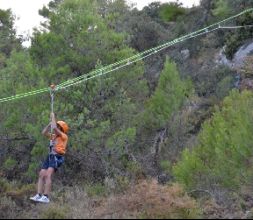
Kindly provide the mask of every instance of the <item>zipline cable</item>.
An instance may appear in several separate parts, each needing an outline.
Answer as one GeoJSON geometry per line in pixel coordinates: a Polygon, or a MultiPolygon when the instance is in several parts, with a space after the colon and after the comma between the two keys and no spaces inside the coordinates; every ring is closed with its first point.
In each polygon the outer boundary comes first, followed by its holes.
{"type": "MultiPolygon", "coordinates": [[[[69,84],[59,87],[58,90],[65,89],[69,87],[77,85],[83,82],[85,82],[92,79],[96,78],[100,76],[106,75],[110,73],[120,69],[137,62],[145,59],[167,48],[168,46],[161,48],[151,53],[137,59],[129,63],[127,63],[118,67],[114,68],[114,69],[99,73],[95,75],[87,77],[84,78],[69,84]]],[[[207,33],[207,32],[203,33],[199,33],[197,36],[203,35],[207,33]]],[[[209,33],[218,29],[219,28],[215,28],[215,29],[209,31],[208,33],[209,33]]],[[[190,37],[192,38],[196,36],[197,35],[190,37]]],[[[188,39],[190,39],[189,37],[188,39]]]]}
{"type": "MultiPolygon", "coordinates": [[[[222,24],[228,21],[236,18],[246,13],[253,11],[253,7],[238,14],[221,21],[199,30],[178,38],[172,41],[170,41],[159,46],[152,48],[141,53],[139,53],[131,57],[122,60],[112,64],[86,74],[80,76],[70,80],[68,80],[56,86],[55,91],[65,89],[69,87],[94,78],[104,75],[122,68],[144,59],[165,49],[180,42],[182,42],[195,37],[215,31],[219,29],[228,29],[229,27],[221,27],[221,23],[222,24]]],[[[51,91],[51,88],[45,88],[37,90],[21,94],[19,94],[4,98],[0,99],[0,103],[12,101],[30,96],[32,96],[51,91]]],[[[253,25],[248,25],[243,27],[249,27],[253,26],[253,25]]],[[[235,28],[241,28],[244,26],[238,26],[235,28]]],[[[230,27],[230,29],[234,28],[236,27],[230,27]]]]}

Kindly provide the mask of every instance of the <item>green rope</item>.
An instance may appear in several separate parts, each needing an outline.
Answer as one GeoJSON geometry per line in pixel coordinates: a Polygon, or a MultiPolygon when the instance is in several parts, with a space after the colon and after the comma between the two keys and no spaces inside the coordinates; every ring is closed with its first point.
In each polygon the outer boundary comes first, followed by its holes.
{"type": "MultiPolygon", "coordinates": [[[[253,12],[253,7],[238,14],[216,23],[209,26],[188,34],[158,46],[137,54],[133,56],[119,61],[91,72],[72,79],[66,81],[58,85],[55,90],[61,90],[81,83],[107,74],[142,60],[159,52],[171,46],[176,44],[201,35],[209,33],[218,29],[223,28],[219,25],[236,18],[246,13],[253,12]]],[[[27,93],[19,94],[4,98],[0,99],[0,103],[8,102],[13,101],[27,97],[49,92],[51,88],[42,88],[44,89],[35,90],[27,93]]],[[[228,27],[225,28],[228,29],[228,27]]],[[[234,27],[229,27],[232,28],[234,27]]]]}

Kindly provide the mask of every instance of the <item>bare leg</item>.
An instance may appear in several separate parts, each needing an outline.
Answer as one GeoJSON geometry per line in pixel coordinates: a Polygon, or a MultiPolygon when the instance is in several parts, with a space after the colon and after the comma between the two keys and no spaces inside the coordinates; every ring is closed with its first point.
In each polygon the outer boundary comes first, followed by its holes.
{"type": "Polygon", "coordinates": [[[42,169],[39,174],[38,184],[37,188],[38,186],[38,194],[42,194],[43,192],[44,185],[45,183],[45,179],[47,172],[47,170],[43,169],[42,169]]]}
{"type": "Polygon", "coordinates": [[[45,195],[49,195],[50,191],[51,191],[52,181],[52,176],[54,172],[54,168],[51,168],[51,167],[46,171],[45,184],[45,188],[44,193],[45,195]]]}

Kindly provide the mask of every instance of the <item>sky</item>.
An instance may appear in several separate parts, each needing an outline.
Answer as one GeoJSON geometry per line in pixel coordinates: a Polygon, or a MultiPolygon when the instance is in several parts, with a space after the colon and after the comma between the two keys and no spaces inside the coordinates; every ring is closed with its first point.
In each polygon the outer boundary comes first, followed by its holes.
{"type": "MultiPolygon", "coordinates": [[[[0,9],[11,9],[14,15],[16,16],[15,27],[17,31],[17,34],[26,35],[32,35],[33,28],[35,27],[39,28],[40,22],[42,22],[43,18],[38,14],[38,10],[42,8],[44,4],[45,6],[51,1],[49,0],[0,0],[0,9]]],[[[164,2],[162,3],[174,1],[175,0],[126,0],[130,3],[134,3],[138,9],[142,9],[145,5],[146,6],[152,2],[157,1],[164,2]]],[[[190,7],[194,5],[198,5],[200,0],[178,0],[186,7],[190,7]]]]}

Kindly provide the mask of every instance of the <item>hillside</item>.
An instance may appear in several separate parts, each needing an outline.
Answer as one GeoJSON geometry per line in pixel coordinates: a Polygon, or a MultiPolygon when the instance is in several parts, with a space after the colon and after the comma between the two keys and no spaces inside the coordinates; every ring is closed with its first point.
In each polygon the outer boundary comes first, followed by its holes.
{"type": "Polygon", "coordinates": [[[163,4],[155,2],[140,11],[126,4],[124,0],[109,1],[105,0],[55,0],[38,12],[49,20],[43,24],[47,31],[35,30],[30,48],[22,48],[22,36],[16,37],[13,24],[14,18],[11,12],[0,10],[0,143],[0,218],[44,218],[48,219],[63,218],[120,218],[251,218],[253,205],[252,171],[253,89],[253,2],[246,0],[202,0],[200,6],[192,8],[184,8],[178,2],[163,4]],[[49,141],[40,133],[49,122],[52,105],[50,98],[50,86],[56,84],[53,106],[57,119],[66,121],[70,127],[68,144],[64,165],[54,174],[51,203],[47,205],[32,203],[28,198],[36,192],[36,183],[41,164],[48,154],[49,141]]]}

